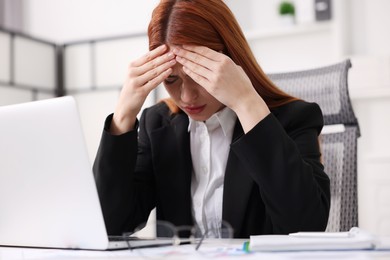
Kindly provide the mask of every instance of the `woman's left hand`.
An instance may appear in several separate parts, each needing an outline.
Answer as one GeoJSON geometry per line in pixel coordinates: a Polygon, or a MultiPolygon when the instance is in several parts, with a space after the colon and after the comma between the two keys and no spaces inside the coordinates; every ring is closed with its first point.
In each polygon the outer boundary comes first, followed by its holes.
{"type": "Polygon", "coordinates": [[[242,124],[247,121],[247,126],[243,126],[245,130],[249,130],[269,113],[269,109],[263,100],[254,88],[249,78],[241,67],[234,63],[231,58],[224,54],[203,46],[189,46],[186,45],[172,49],[178,63],[183,64],[183,71],[197,83],[209,92],[213,96],[222,103],[236,112],[242,124]]]}

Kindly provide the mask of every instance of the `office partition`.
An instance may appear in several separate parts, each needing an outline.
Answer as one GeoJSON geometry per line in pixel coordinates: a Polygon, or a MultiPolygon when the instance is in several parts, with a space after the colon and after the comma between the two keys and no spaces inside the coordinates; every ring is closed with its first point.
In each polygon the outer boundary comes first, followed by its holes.
{"type": "Polygon", "coordinates": [[[57,86],[57,46],[53,43],[25,35],[0,28],[0,105],[7,105],[16,103],[32,101],[56,96],[57,86]]]}

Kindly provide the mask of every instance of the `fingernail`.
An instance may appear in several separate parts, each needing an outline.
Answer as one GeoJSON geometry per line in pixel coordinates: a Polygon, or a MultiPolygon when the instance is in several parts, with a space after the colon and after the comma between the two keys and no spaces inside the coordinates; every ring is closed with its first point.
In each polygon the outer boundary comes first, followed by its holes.
{"type": "Polygon", "coordinates": [[[166,47],[166,45],[164,44],[158,47],[160,50],[167,48],[166,47]]]}
{"type": "Polygon", "coordinates": [[[172,50],[174,54],[175,54],[179,53],[179,49],[177,48],[173,48],[173,50],[172,50]]]}
{"type": "Polygon", "coordinates": [[[174,57],[174,53],[173,52],[169,52],[168,54],[168,58],[173,58],[174,57]]]}

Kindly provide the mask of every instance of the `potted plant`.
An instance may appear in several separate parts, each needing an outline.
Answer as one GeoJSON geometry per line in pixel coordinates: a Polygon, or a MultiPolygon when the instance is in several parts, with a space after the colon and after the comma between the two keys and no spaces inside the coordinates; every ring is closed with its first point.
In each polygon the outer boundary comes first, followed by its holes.
{"type": "Polygon", "coordinates": [[[295,23],[295,7],[293,3],[288,1],[281,1],[279,5],[279,14],[281,18],[282,23],[285,24],[290,24],[290,25],[295,23]]]}

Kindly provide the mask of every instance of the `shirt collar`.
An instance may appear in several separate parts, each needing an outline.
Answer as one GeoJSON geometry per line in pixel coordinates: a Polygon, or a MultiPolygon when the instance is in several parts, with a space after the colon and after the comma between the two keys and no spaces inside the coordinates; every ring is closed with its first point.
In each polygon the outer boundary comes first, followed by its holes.
{"type": "Polygon", "coordinates": [[[226,107],[214,114],[208,119],[204,122],[194,120],[190,118],[189,117],[189,121],[188,132],[195,131],[198,124],[206,124],[207,128],[209,132],[215,129],[220,126],[222,127],[223,132],[225,136],[227,136],[229,132],[233,131],[237,116],[236,115],[233,110],[227,107],[226,107]]]}

